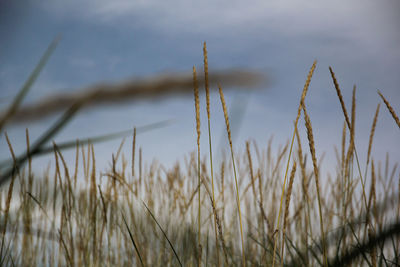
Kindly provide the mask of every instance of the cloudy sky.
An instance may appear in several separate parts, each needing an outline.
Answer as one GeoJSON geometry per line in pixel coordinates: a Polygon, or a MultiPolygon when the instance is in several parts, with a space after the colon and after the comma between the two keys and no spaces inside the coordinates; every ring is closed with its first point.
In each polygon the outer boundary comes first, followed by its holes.
{"type": "MultiPolygon", "coordinates": [[[[400,30],[400,5],[398,0],[311,1],[231,0],[210,1],[156,0],[126,0],[16,1],[0,0],[0,108],[5,108],[21,87],[52,40],[59,35],[63,36],[60,43],[23,104],[33,103],[48,95],[74,91],[101,81],[117,82],[134,77],[142,77],[171,72],[190,72],[193,65],[202,70],[202,42],[207,41],[210,71],[231,68],[243,68],[263,73],[268,81],[253,92],[230,91],[226,93],[228,105],[242,111],[244,116],[232,117],[232,124],[236,129],[233,134],[236,150],[244,150],[244,140],[254,139],[263,149],[272,135],[276,149],[290,138],[300,96],[308,71],[314,60],[318,61],[306,102],[313,125],[318,156],[325,154],[326,170],[335,166],[334,145],[339,146],[344,118],[329,74],[328,65],[335,71],[347,105],[350,109],[352,86],[357,84],[357,102],[356,143],[361,162],[364,167],[370,129],[377,104],[381,102],[377,94],[378,88],[387,97],[396,111],[400,114],[400,30]]],[[[147,162],[155,158],[169,167],[196,148],[194,102],[191,97],[171,97],[158,101],[148,101],[87,110],[71,122],[64,131],[55,137],[56,142],[119,131],[167,119],[174,119],[174,123],[167,127],[140,135],[137,140],[147,162]]],[[[390,152],[391,162],[398,162],[400,158],[399,142],[400,131],[383,105],[379,116],[373,151],[376,161],[383,160],[386,152],[390,152]]],[[[44,121],[8,127],[7,131],[16,150],[22,152],[24,148],[25,128],[29,128],[33,141],[58,117],[53,117],[44,121]]],[[[218,94],[212,94],[212,126],[215,148],[227,146],[218,94]]],[[[117,150],[121,140],[94,146],[100,163],[106,164],[117,150]]],[[[9,155],[4,136],[0,138],[1,159],[7,159],[9,155]]],[[[202,151],[207,152],[206,123],[202,120],[202,151]]],[[[127,140],[125,151],[128,157],[131,141],[127,140]]],[[[50,159],[42,158],[37,162],[46,163],[50,159]]],[[[301,128],[304,143],[307,133],[301,128]]],[[[203,120],[207,115],[202,109],[203,120]]]]}

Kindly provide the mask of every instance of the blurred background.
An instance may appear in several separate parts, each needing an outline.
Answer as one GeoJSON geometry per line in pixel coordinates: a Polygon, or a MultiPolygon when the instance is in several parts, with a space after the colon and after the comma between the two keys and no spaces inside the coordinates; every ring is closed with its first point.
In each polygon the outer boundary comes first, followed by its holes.
{"type": "MultiPolygon", "coordinates": [[[[167,73],[190,73],[194,64],[200,73],[203,68],[202,42],[207,42],[210,71],[237,68],[258,72],[265,76],[266,81],[258,86],[258,90],[226,90],[225,96],[230,110],[235,150],[244,152],[246,139],[256,140],[260,148],[265,148],[272,135],[275,152],[291,138],[301,92],[308,72],[314,60],[318,62],[306,100],[314,131],[318,158],[325,153],[322,169],[333,173],[336,166],[334,146],[340,146],[344,118],[327,66],[332,66],[342,90],[347,107],[351,110],[351,93],[353,85],[357,84],[356,144],[363,171],[365,165],[370,129],[377,104],[382,102],[377,93],[378,88],[392,105],[396,112],[400,114],[400,12],[400,2],[396,0],[373,1],[369,0],[341,1],[273,1],[257,0],[243,1],[229,0],[213,1],[151,0],[139,1],[117,0],[70,0],[14,1],[0,0],[0,109],[6,109],[22,86],[48,46],[58,34],[62,39],[22,105],[32,104],[50,95],[75,92],[99,82],[117,83],[132,78],[144,78],[167,73]]],[[[131,129],[159,121],[173,119],[170,125],[137,136],[136,146],[142,148],[145,163],[156,160],[169,168],[196,149],[195,115],[193,95],[191,91],[187,96],[171,96],[161,99],[100,106],[82,111],[54,139],[56,143],[131,129]]],[[[388,151],[392,163],[400,160],[400,131],[385,106],[381,106],[373,148],[374,161],[383,161],[388,151]]],[[[62,114],[58,114],[42,120],[7,125],[6,130],[18,155],[25,150],[25,128],[29,128],[32,143],[62,114]]],[[[219,149],[227,146],[224,121],[218,95],[215,90],[211,97],[212,135],[216,158],[221,155],[219,149]]],[[[105,170],[123,139],[95,145],[98,170],[105,170]]],[[[208,152],[208,146],[204,92],[201,87],[202,151],[205,157],[208,152]]],[[[10,159],[5,137],[0,136],[0,160],[10,159]]],[[[41,171],[53,160],[52,156],[36,158],[35,168],[41,171]]],[[[129,162],[131,154],[132,139],[128,137],[123,150],[129,162]]],[[[75,156],[73,149],[65,154],[71,165],[75,156]]],[[[306,132],[300,119],[302,139],[306,142],[306,132]]]]}

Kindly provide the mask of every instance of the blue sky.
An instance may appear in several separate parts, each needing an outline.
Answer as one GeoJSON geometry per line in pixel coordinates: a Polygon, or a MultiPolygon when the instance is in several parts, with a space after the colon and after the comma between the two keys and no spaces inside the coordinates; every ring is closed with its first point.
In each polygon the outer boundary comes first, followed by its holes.
{"type": "MultiPolygon", "coordinates": [[[[400,30],[399,2],[395,0],[371,1],[268,1],[262,0],[240,1],[208,1],[156,0],[130,1],[126,0],[50,1],[0,1],[0,89],[0,107],[4,109],[27,78],[47,46],[59,34],[63,35],[61,41],[24,103],[32,103],[50,94],[74,91],[101,81],[117,82],[133,77],[142,77],[169,72],[190,72],[193,65],[202,70],[202,42],[207,41],[210,71],[235,67],[246,68],[263,73],[272,81],[251,94],[231,91],[226,93],[228,105],[238,99],[248,100],[240,129],[234,133],[236,150],[244,150],[244,141],[250,138],[256,140],[261,148],[265,148],[269,138],[273,135],[276,148],[290,138],[300,95],[309,69],[316,58],[318,62],[306,101],[313,125],[318,156],[326,152],[325,169],[335,167],[334,145],[339,145],[344,118],[327,68],[331,65],[336,74],[348,107],[350,108],[352,86],[357,84],[357,100],[356,143],[361,162],[364,167],[370,129],[377,104],[381,102],[376,92],[378,88],[387,97],[396,111],[400,114],[400,30]]],[[[142,147],[147,162],[155,158],[169,167],[196,148],[194,102],[191,97],[170,97],[157,102],[149,101],[87,110],[71,122],[66,129],[55,138],[56,142],[118,131],[166,119],[175,119],[175,124],[138,136],[138,145],[142,147]]],[[[400,131],[383,105],[380,112],[373,150],[375,161],[383,160],[386,152],[390,152],[391,162],[398,162],[400,158],[399,144],[400,131]]],[[[58,117],[53,117],[40,122],[8,127],[7,131],[17,151],[23,152],[26,126],[30,131],[33,140],[58,117]]],[[[212,94],[212,127],[215,150],[224,133],[224,123],[218,94],[212,94]]],[[[106,164],[118,148],[120,140],[95,146],[100,164],[106,164]]],[[[207,153],[205,109],[202,109],[202,152],[207,153]]],[[[0,137],[1,159],[9,157],[5,139],[0,137]]],[[[124,150],[129,161],[131,140],[127,140],[124,150]]],[[[306,132],[301,128],[304,147],[306,144],[306,132]]],[[[37,162],[45,164],[50,158],[41,158],[37,162]]]]}

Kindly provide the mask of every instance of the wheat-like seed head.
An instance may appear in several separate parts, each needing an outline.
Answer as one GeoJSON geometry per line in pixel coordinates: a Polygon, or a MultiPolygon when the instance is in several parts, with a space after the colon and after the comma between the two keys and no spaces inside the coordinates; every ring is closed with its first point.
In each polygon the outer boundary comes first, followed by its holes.
{"type": "Polygon", "coordinates": [[[200,113],[199,94],[199,90],[197,78],[196,73],[196,69],[193,65],[193,79],[194,93],[195,101],[196,117],[196,121],[197,139],[197,143],[199,146],[200,142],[200,113]]]}
{"type": "Polygon", "coordinates": [[[314,170],[315,179],[318,203],[320,222],[321,233],[322,239],[323,252],[324,260],[324,265],[327,266],[327,256],[325,240],[325,236],[322,217],[321,199],[320,194],[319,174],[316,156],[314,140],[312,129],[312,127],[310,119],[307,113],[305,105],[303,105],[303,109],[305,121],[305,125],[307,130],[307,136],[309,141],[310,153],[311,153],[314,170]]]}
{"type": "MultiPolygon", "coordinates": [[[[298,111],[295,122],[295,128],[297,127],[298,121],[300,117],[301,111],[302,106],[304,106],[304,101],[310,82],[317,63],[315,59],[309,72],[303,89],[298,111]]],[[[282,209],[283,202],[283,198],[285,191],[286,181],[289,168],[290,159],[294,141],[295,129],[292,136],[292,140],[291,142],[289,155],[286,167],[286,171],[285,173],[280,202],[279,210],[278,215],[277,224],[276,226],[278,232],[279,230],[281,213],[282,209]]],[[[274,245],[273,258],[272,267],[276,266],[275,265],[275,258],[277,242],[277,238],[274,238],[274,245]]]]}
{"type": "Polygon", "coordinates": [[[308,194],[307,177],[306,172],[305,163],[303,159],[303,154],[301,142],[297,127],[295,127],[295,130],[298,147],[298,158],[301,170],[301,173],[303,180],[302,179],[302,184],[303,192],[307,199],[309,198],[308,194]]]}
{"type": "Polygon", "coordinates": [[[380,104],[378,104],[377,107],[374,117],[370,133],[368,149],[367,158],[367,167],[370,159],[370,156],[372,145],[374,134],[376,127],[378,115],[379,114],[380,104]]]}
{"type": "Polygon", "coordinates": [[[229,143],[232,148],[231,134],[229,120],[228,113],[224,96],[222,89],[220,85],[218,85],[219,89],[219,92],[222,105],[223,109],[224,116],[226,124],[226,125],[228,136],[229,143]]]}
{"type": "Polygon", "coordinates": [[[393,108],[383,95],[379,90],[378,93],[384,102],[388,109],[398,126],[400,129],[400,120],[396,114],[393,108]]]}
{"type": "Polygon", "coordinates": [[[329,67],[330,72],[332,77],[339,100],[341,104],[342,110],[344,114],[346,122],[349,128],[350,130],[351,128],[351,126],[347,111],[347,110],[344,103],[343,96],[342,96],[340,88],[334,73],[331,67],[329,67]]]}
{"type": "Polygon", "coordinates": [[[312,158],[316,182],[319,183],[318,167],[316,157],[314,140],[311,122],[308,114],[304,105],[303,107],[304,116],[305,120],[305,124],[307,131],[307,136],[309,141],[310,151],[312,158]]]}
{"type": "Polygon", "coordinates": [[[315,60],[312,65],[308,74],[305,85],[304,85],[301,97],[300,103],[298,109],[297,117],[296,118],[296,122],[295,124],[297,125],[298,120],[300,116],[302,106],[304,105],[304,101],[309,87],[309,85],[311,81],[312,76],[316,67],[317,61],[315,60]]]}
{"type": "Polygon", "coordinates": [[[230,146],[232,161],[233,170],[234,174],[236,190],[237,202],[238,211],[240,228],[241,239],[242,249],[242,266],[246,266],[245,254],[244,249],[244,242],[243,231],[242,220],[240,204],[239,189],[237,178],[233,149],[231,137],[231,133],[229,125],[229,121],[228,114],[224,97],[222,89],[220,85],[218,85],[221,102],[223,109],[226,124],[229,142],[230,146]]]}
{"type": "MultiPolygon", "coordinates": [[[[285,204],[285,208],[283,226],[282,232],[283,234],[283,240],[285,240],[286,229],[289,211],[289,208],[292,190],[294,179],[295,174],[296,170],[296,161],[294,161],[292,169],[290,176],[286,199],[285,204]]],[[[284,247],[284,243],[283,241],[281,256],[283,258],[284,247]]]]}
{"type": "Polygon", "coordinates": [[[209,120],[210,118],[210,100],[209,85],[208,68],[208,60],[207,53],[206,42],[204,42],[203,50],[204,58],[204,65],[205,83],[206,96],[207,114],[209,120]]]}

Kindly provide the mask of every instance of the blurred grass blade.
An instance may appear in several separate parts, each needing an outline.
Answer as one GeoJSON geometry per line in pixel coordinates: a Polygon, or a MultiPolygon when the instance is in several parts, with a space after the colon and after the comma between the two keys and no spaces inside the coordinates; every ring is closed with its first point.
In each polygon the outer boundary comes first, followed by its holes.
{"type": "MultiPolygon", "coordinates": [[[[99,143],[108,141],[131,135],[134,132],[131,130],[125,130],[123,131],[117,132],[105,135],[97,136],[81,140],[78,139],[79,145],[83,145],[99,143]]],[[[137,128],[137,134],[147,132],[156,129],[164,127],[171,124],[172,120],[167,120],[149,124],[137,128]]],[[[77,140],[76,140],[58,144],[57,146],[60,151],[73,148],[76,148],[76,144],[77,140]]],[[[37,155],[47,154],[48,153],[52,153],[54,149],[52,146],[48,146],[41,149],[37,152],[37,155]]]]}
{"type": "Polygon", "coordinates": [[[142,267],[143,266],[144,266],[142,259],[137,246],[135,242],[132,234],[128,226],[124,216],[121,211],[121,214],[125,225],[128,231],[129,235],[134,247],[137,254],[140,262],[142,267]]]}
{"type": "Polygon", "coordinates": [[[27,152],[22,156],[16,159],[15,164],[6,171],[0,175],[0,188],[29,158],[38,154],[43,145],[46,143],[64,127],[74,116],[84,104],[88,100],[83,98],[83,100],[71,106],[58,121],[41,136],[31,148],[29,153],[27,152]]]}
{"type": "MultiPolygon", "coordinates": [[[[189,95],[192,91],[193,82],[191,74],[183,73],[170,73],[139,79],[131,79],[124,82],[116,83],[100,83],[80,90],[76,90],[70,94],[64,93],[47,97],[35,103],[22,106],[10,119],[9,123],[31,122],[44,119],[46,116],[50,116],[64,111],[74,103],[92,94],[96,93],[96,97],[94,97],[86,104],[85,108],[93,107],[98,107],[106,105],[118,105],[134,101],[153,101],[165,99],[165,97],[182,96],[189,95]]],[[[248,91],[265,80],[261,74],[253,71],[237,69],[233,70],[218,71],[209,76],[210,85],[216,85],[218,81],[228,88],[241,88],[248,91]]],[[[201,87],[204,83],[199,74],[198,81],[201,87]]]]}
{"type": "MultiPolygon", "coordinates": [[[[109,134],[98,136],[83,139],[83,140],[78,139],[57,144],[57,147],[60,151],[70,149],[76,148],[77,142],[82,146],[83,145],[99,143],[108,141],[131,135],[133,131],[131,130],[125,130],[109,134]]],[[[145,125],[137,128],[137,134],[143,133],[170,125],[175,120],[165,120],[154,123],[145,125]]],[[[54,151],[54,146],[48,146],[39,149],[34,156],[44,155],[50,153],[54,151]]],[[[12,161],[7,160],[0,162],[0,169],[7,165],[12,164],[12,161]]]]}
{"type": "MultiPolygon", "coordinates": [[[[287,243],[289,243],[291,248],[293,248],[298,256],[298,257],[304,265],[302,266],[307,266],[307,262],[305,257],[304,256],[292,241],[290,238],[286,237],[285,236],[287,243]]],[[[292,258],[294,258],[293,255],[292,258]]],[[[289,248],[288,250],[290,251],[289,248]]]]}
{"type": "Polygon", "coordinates": [[[352,249],[346,252],[341,256],[332,260],[329,266],[333,267],[346,266],[350,264],[357,258],[362,254],[367,251],[368,251],[384,242],[388,239],[396,236],[400,236],[400,222],[395,222],[379,233],[368,240],[362,243],[355,244],[348,247],[352,247],[352,249]]]}
{"type": "Polygon", "coordinates": [[[60,36],[57,36],[52,42],[47,49],[27,80],[15,98],[11,105],[8,109],[0,119],[0,132],[7,122],[14,114],[17,110],[31,87],[36,80],[44,66],[55,49],[60,40],[60,36]]]}
{"type": "MultiPolygon", "coordinates": [[[[132,134],[134,130],[125,130],[109,134],[98,136],[87,138],[83,140],[78,140],[80,145],[92,144],[104,142],[119,138],[128,136],[132,134]]],[[[171,124],[172,120],[166,120],[154,123],[145,125],[137,128],[137,134],[143,133],[149,131],[167,126],[171,124]]],[[[76,147],[76,140],[70,141],[63,143],[57,145],[60,150],[64,150],[74,148],[76,147]]],[[[39,150],[37,154],[45,154],[53,152],[53,147],[49,146],[39,150]]]]}
{"type": "Polygon", "coordinates": [[[165,232],[160,225],[148,207],[143,200],[142,202],[151,216],[152,218],[156,223],[162,232],[164,236],[168,242],[171,247],[171,248],[173,251],[178,261],[180,266],[182,267],[182,264],[176,252],[176,251],[173,246],[166,234],[165,232]]]}
{"type": "MultiPolygon", "coordinates": [[[[351,247],[357,248],[361,247],[361,244],[359,239],[356,234],[354,229],[350,223],[349,225],[349,229],[350,227],[351,232],[355,239],[355,244],[351,247]]],[[[372,267],[372,264],[370,263],[366,254],[367,251],[361,250],[361,254],[368,265],[370,267],[372,267]]],[[[368,251],[370,251],[369,249],[368,251]]]]}

